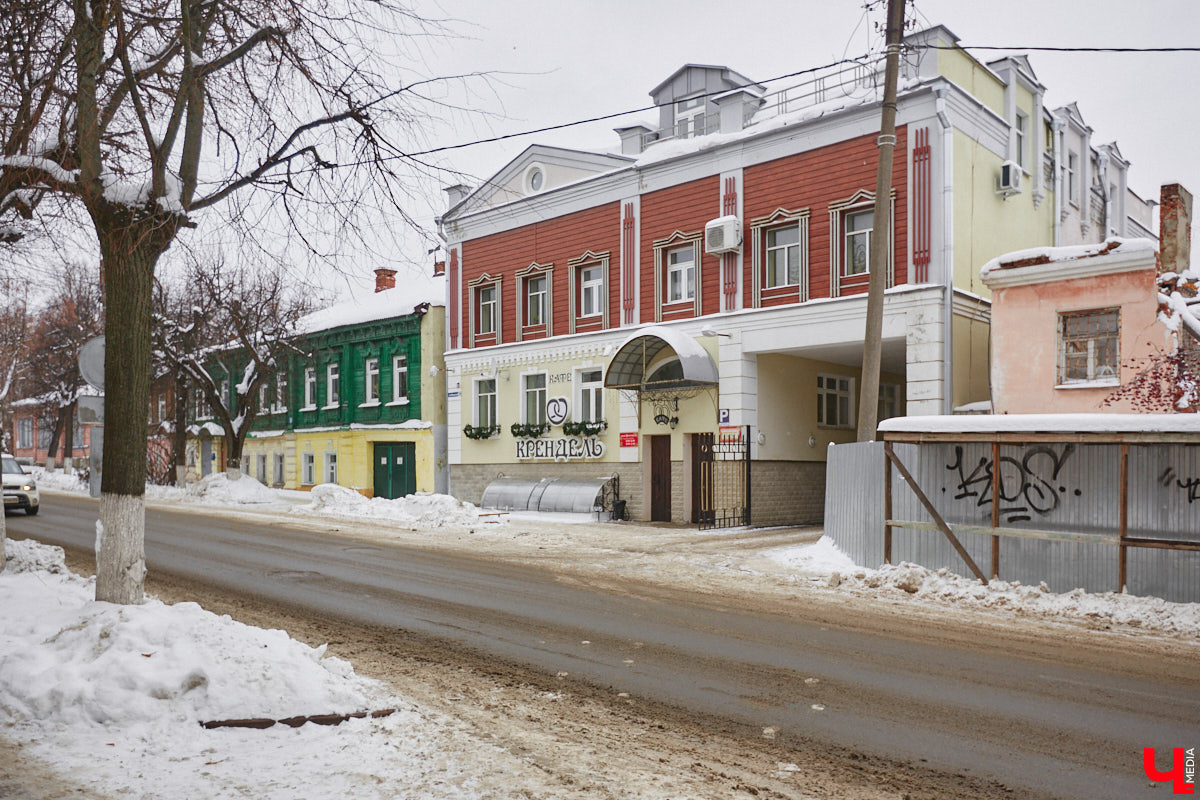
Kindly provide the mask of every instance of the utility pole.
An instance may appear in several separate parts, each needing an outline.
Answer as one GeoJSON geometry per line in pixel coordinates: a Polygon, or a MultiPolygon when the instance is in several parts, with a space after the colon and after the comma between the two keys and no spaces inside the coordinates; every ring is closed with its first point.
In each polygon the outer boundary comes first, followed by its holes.
{"type": "Polygon", "coordinates": [[[900,47],[903,28],[905,0],[888,0],[886,39],[887,44],[884,91],[878,147],[878,167],[870,251],[868,296],[858,415],[857,441],[874,441],[877,423],[882,344],[883,305],[889,246],[894,222],[891,217],[891,179],[896,139],[895,126],[900,47]]]}

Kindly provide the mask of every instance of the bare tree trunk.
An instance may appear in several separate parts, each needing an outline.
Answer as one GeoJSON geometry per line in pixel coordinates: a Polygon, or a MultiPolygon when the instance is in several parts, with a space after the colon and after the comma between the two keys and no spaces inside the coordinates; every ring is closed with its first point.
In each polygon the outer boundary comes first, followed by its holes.
{"type": "Polygon", "coordinates": [[[2,509],[0,509],[0,574],[4,571],[6,563],[5,546],[6,548],[6,523],[5,516],[2,509]]]}
{"type": "Polygon", "coordinates": [[[52,437],[48,450],[45,466],[47,471],[51,471],[56,467],[58,449],[64,421],[64,413],[62,408],[60,407],[55,418],[55,426],[53,430],[52,437]]]}
{"type": "Polygon", "coordinates": [[[106,425],[101,488],[100,521],[97,538],[96,600],[133,605],[143,601],[145,572],[144,547],[145,515],[144,495],[147,464],[146,432],[149,422],[151,359],[150,332],[154,265],[165,246],[151,225],[134,223],[100,239],[104,258],[106,307],[105,420],[106,425]]]}
{"type": "Polygon", "coordinates": [[[173,391],[174,428],[172,434],[172,451],[174,470],[173,484],[183,487],[186,483],[186,452],[187,384],[185,375],[181,372],[175,375],[175,383],[173,391]]]}
{"type": "Polygon", "coordinates": [[[905,0],[888,0],[887,47],[885,81],[880,133],[878,140],[878,165],[871,245],[869,282],[857,435],[857,441],[873,441],[876,433],[882,348],[882,326],[889,246],[894,226],[890,210],[891,183],[895,144],[895,124],[900,42],[902,33],[905,0]]]}

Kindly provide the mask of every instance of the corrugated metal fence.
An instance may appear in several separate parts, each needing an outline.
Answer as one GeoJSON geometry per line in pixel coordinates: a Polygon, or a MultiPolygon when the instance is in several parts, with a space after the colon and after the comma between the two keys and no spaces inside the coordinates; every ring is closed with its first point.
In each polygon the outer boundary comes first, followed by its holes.
{"type": "MultiPolygon", "coordinates": [[[[1120,445],[1060,443],[1000,444],[998,524],[1012,533],[998,537],[998,578],[1032,584],[1044,581],[1056,593],[1080,587],[1095,593],[1119,589],[1120,445]],[[1024,530],[1038,537],[1064,538],[1024,538],[1024,530]]],[[[991,574],[993,537],[978,530],[993,525],[993,445],[980,442],[939,442],[915,444],[892,443],[893,451],[974,560],[987,574],[991,574]]],[[[1200,446],[1157,443],[1128,446],[1126,532],[1129,537],[1200,543],[1200,446]]],[[[875,567],[884,561],[884,443],[862,443],[830,447],[827,465],[825,531],[856,563],[875,567]]],[[[893,471],[891,519],[926,524],[929,529],[892,527],[892,563],[907,561],[969,575],[970,570],[902,477],[893,471]]],[[[1126,591],[1181,602],[1200,602],[1200,552],[1129,546],[1127,550],[1126,591]]]]}

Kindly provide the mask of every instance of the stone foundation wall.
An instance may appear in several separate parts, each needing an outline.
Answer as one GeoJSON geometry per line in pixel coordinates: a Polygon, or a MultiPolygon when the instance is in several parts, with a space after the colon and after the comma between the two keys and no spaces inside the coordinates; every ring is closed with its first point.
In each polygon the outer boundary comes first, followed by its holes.
{"type": "Polygon", "coordinates": [[[826,466],[825,462],[777,461],[753,461],[751,468],[752,525],[761,526],[815,524],[823,524],[826,466]]]}

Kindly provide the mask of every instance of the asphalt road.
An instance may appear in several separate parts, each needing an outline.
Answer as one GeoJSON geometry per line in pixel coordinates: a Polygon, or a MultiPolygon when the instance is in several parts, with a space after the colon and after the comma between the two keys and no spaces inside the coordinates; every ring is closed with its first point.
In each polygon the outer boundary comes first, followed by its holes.
{"type": "MultiPolygon", "coordinates": [[[[241,515],[204,516],[151,509],[147,514],[147,565],[221,587],[311,609],[320,614],[425,633],[551,673],[559,673],[745,726],[748,732],[773,727],[776,739],[802,748],[812,741],[1005,785],[1020,794],[1119,800],[1171,796],[1168,786],[1151,787],[1141,769],[1141,749],[1200,746],[1200,663],[1156,670],[1080,663],[1066,647],[1057,661],[994,647],[966,646],[959,640],[864,631],[767,609],[697,602],[683,590],[626,594],[602,590],[543,570],[390,544],[365,544],[241,515]]],[[[97,503],[85,498],[47,493],[41,517],[8,516],[8,535],[79,548],[93,546],[97,503]]]]}

